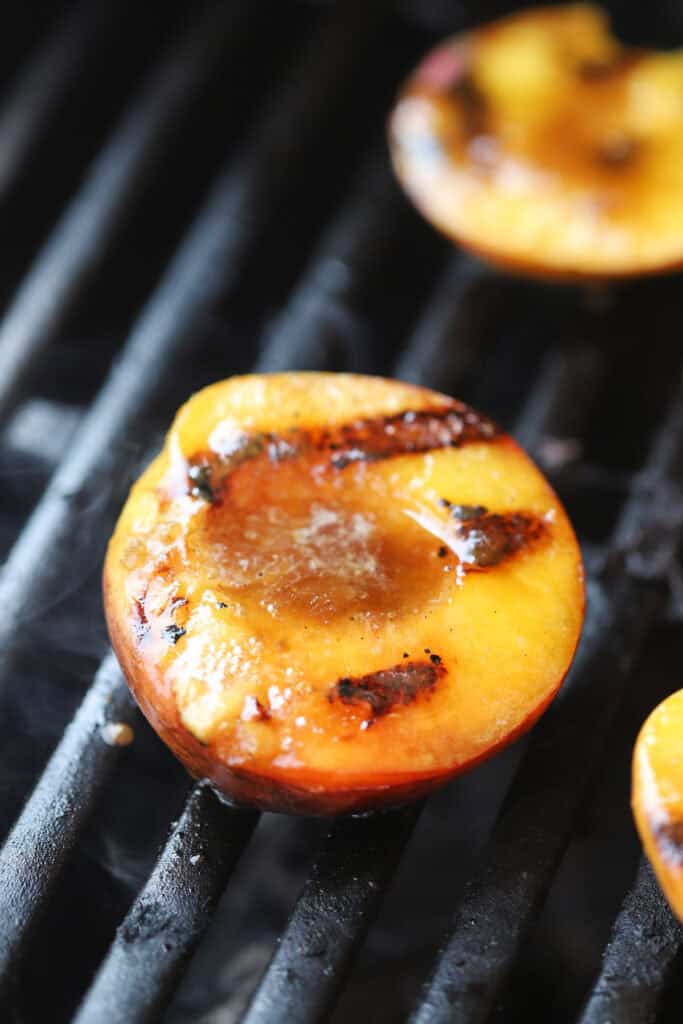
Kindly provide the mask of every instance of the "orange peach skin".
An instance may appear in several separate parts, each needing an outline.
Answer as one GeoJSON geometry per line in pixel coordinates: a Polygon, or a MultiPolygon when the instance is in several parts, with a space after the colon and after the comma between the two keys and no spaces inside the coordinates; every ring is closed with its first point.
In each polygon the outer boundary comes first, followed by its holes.
{"type": "Polygon", "coordinates": [[[394,381],[349,375],[300,373],[233,378],[199,392],[179,411],[162,451],[133,488],[110,543],[104,571],[105,608],[112,643],[132,690],[148,720],[193,776],[207,779],[231,800],[270,810],[326,815],[396,805],[428,792],[508,743],[529,728],[552,700],[573,658],[584,613],[583,571],[576,539],[558,499],[522,450],[487,421],[445,396],[394,381]],[[491,532],[480,565],[467,561],[487,528],[491,532]]]}
{"type": "Polygon", "coordinates": [[[642,728],[635,745],[633,763],[632,803],[635,820],[645,851],[671,907],[679,919],[683,921],[683,691],[679,691],[662,702],[649,716],[642,728]]]}
{"type": "Polygon", "coordinates": [[[444,42],[424,60],[404,86],[390,119],[389,131],[393,162],[400,181],[419,209],[435,226],[468,249],[505,268],[552,279],[587,280],[620,278],[672,270],[683,265],[683,52],[657,53],[627,49],[610,36],[603,12],[589,4],[525,11],[444,42]]]}

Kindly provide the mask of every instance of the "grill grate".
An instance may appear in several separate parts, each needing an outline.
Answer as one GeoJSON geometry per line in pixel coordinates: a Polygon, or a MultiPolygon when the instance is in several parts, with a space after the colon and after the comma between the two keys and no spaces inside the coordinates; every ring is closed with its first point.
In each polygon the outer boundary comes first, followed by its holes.
{"type": "MultiPolygon", "coordinates": [[[[518,752],[521,760],[494,827],[459,895],[445,896],[455,909],[449,932],[411,1019],[418,1023],[487,1021],[498,1006],[587,803],[642,645],[667,608],[667,580],[677,571],[683,458],[683,398],[670,392],[681,371],[676,339],[676,280],[630,285],[591,310],[580,293],[508,280],[437,241],[399,195],[378,140],[385,103],[400,75],[430,37],[387,4],[344,3],[322,12],[292,1],[278,26],[267,4],[209,5],[181,47],[174,43],[131,103],[49,236],[0,321],[0,416],[4,421],[37,386],[42,362],[110,264],[120,235],[177,147],[180,128],[202,105],[223,64],[254,54],[261,34],[282,32],[281,55],[295,54],[283,87],[256,75],[252,87],[263,97],[245,142],[232,155],[140,313],[68,448],[7,557],[0,580],[0,702],[9,700],[36,603],[48,609],[63,598],[62,581],[81,542],[81,511],[99,501],[102,549],[131,466],[130,438],[154,438],[188,389],[242,369],[328,368],[387,373],[457,393],[491,411],[552,469],[559,489],[583,532],[589,571],[589,611],[579,656],[560,697],[518,752]],[[642,325],[652,309],[652,385],[644,379],[638,424],[620,416],[630,460],[611,448],[606,419],[640,389],[628,375],[642,325]],[[549,440],[583,442],[587,458],[553,456],[549,440]],[[285,16],[310,31],[305,48],[285,16]]],[[[157,1021],[169,1003],[259,819],[255,813],[226,807],[204,786],[196,784],[144,887],[133,902],[76,1013],[78,1023],[157,1021]]],[[[337,822],[331,828],[245,1015],[248,1024],[328,1019],[413,832],[424,826],[423,804],[405,810],[337,822]]],[[[74,854],[126,751],[101,739],[106,721],[141,725],[112,654],[104,653],[94,681],[0,851],[0,998],[12,1008],[24,964],[74,854]]],[[[646,867],[641,867],[583,1005],[563,1017],[587,1023],[654,1021],[682,939],[646,867]]],[[[0,124],[17,124],[0,177],[0,198],[11,196],[24,167],[39,154],[49,117],[84,72],[84,52],[102,39],[113,12],[83,9],[40,49],[0,114],[0,124]]]]}
{"type": "Polygon", "coordinates": [[[120,1022],[155,1020],[172,994],[187,961],[200,939],[237,860],[247,844],[258,819],[256,812],[225,807],[205,785],[197,784],[191,791],[180,819],[174,827],[151,875],[117,932],[115,941],[75,1019],[80,1024],[103,1021],[120,1022]]]}
{"type": "Polygon", "coordinates": [[[633,1021],[637,1024],[655,1019],[663,990],[670,977],[681,942],[680,928],[673,920],[664,903],[649,865],[644,861],[640,866],[633,888],[626,898],[622,909],[615,923],[612,939],[606,951],[602,968],[578,1024],[598,1024],[609,1019],[633,1021]],[[642,935],[651,936],[651,942],[642,943],[642,935]]]}
{"type": "Polygon", "coordinates": [[[108,26],[109,20],[100,9],[84,7],[71,15],[63,25],[29,61],[5,100],[0,118],[0,137],[4,140],[0,160],[0,198],[6,196],[26,165],[60,103],[80,78],[89,49],[95,49],[102,41],[103,30],[108,26]]]}
{"type": "Polygon", "coordinates": [[[0,872],[5,883],[2,895],[6,916],[0,939],[0,991],[6,995],[13,964],[21,954],[29,938],[95,803],[109,777],[121,748],[102,742],[100,729],[108,721],[132,725],[136,717],[134,707],[115,658],[110,654],[104,661],[90,690],[50,761],[0,852],[0,872]]]}
{"type": "Polygon", "coordinates": [[[278,1019],[297,1020],[323,1020],[329,1012],[350,967],[352,958],[376,911],[383,892],[391,879],[401,853],[411,834],[420,812],[419,806],[362,819],[341,821],[332,828],[300,896],[278,948],[244,1018],[250,1024],[278,1019]]]}
{"type": "Polygon", "coordinates": [[[257,18],[246,24],[245,10],[228,6],[205,19],[180,52],[174,46],[170,57],[161,64],[96,159],[82,187],[66,209],[4,315],[0,332],[0,415],[6,415],[12,401],[16,401],[23,377],[60,327],[74,300],[81,294],[106,253],[116,231],[121,230],[132,205],[160,164],[168,137],[206,85],[219,60],[225,60],[227,40],[238,50],[248,27],[255,33],[257,18]]]}

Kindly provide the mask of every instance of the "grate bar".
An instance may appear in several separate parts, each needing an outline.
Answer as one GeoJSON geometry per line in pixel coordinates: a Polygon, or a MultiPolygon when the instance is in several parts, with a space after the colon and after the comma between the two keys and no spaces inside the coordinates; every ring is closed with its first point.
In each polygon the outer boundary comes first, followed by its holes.
{"type": "Polygon", "coordinates": [[[406,249],[405,237],[414,220],[413,214],[395,184],[386,157],[373,156],[363,168],[349,198],[324,234],[306,270],[282,314],[272,326],[253,372],[266,372],[318,368],[341,368],[353,372],[372,372],[377,369],[369,328],[356,311],[366,306],[369,292],[385,287],[381,271],[397,260],[397,255],[406,249]]]}
{"type": "Polygon", "coordinates": [[[34,602],[71,556],[70,546],[76,542],[75,511],[93,495],[103,496],[120,467],[122,442],[135,433],[135,426],[168,379],[161,370],[169,372],[190,345],[199,320],[212,308],[229,287],[239,284],[244,257],[276,214],[285,190],[284,170],[291,176],[302,164],[311,147],[320,143],[321,131],[353,61],[378,24],[378,5],[346,4],[317,36],[293,86],[266,117],[241,162],[219,178],[207,202],[135,324],[123,350],[65,456],[8,557],[0,582],[0,603],[7,610],[0,623],[0,690],[12,663],[12,646],[29,604],[34,602]]]}
{"type": "Polygon", "coordinates": [[[0,325],[0,418],[19,400],[20,385],[42,351],[57,331],[97,270],[160,159],[174,127],[189,108],[225,54],[226,41],[235,52],[244,44],[247,28],[254,29],[257,18],[248,19],[244,5],[222,5],[205,18],[180,50],[176,46],[150,79],[140,98],[135,100],[93,164],[80,190],[69,204],[22,283],[0,325]]]}
{"type": "Polygon", "coordinates": [[[353,957],[377,911],[384,892],[393,875],[403,850],[410,837],[421,810],[420,804],[363,818],[342,819],[332,827],[293,911],[284,934],[243,1019],[243,1024],[266,1024],[276,1020],[285,1020],[290,1024],[304,1024],[326,1020],[351,966],[353,957]]]}
{"type": "Polygon", "coordinates": [[[458,252],[451,256],[438,282],[424,314],[417,325],[412,337],[398,361],[395,372],[396,377],[415,384],[447,390],[463,373],[478,355],[479,341],[478,332],[471,330],[471,325],[464,313],[468,297],[475,287],[493,276],[493,270],[473,258],[458,252]]]}
{"type": "MultiPolygon", "coordinates": [[[[534,731],[525,756],[477,872],[468,881],[456,911],[450,933],[422,999],[413,1016],[413,1024],[435,1024],[456,1018],[464,1023],[486,1021],[527,928],[545,896],[561,856],[571,837],[573,819],[606,739],[626,680],[647,632],[664,601],[661,587],[644,585],[619,567],[616,573],[607,569],[605,580],[589,582],[587,619],[579,654],[564,689],[534,731]],[[577,763],[576,750],[582,750],[581,763],[577,763]]],[[[678,471],[683,443],[682,405],[675,401],[648,458],[648,469],[662,480],[678,471]]],[[[631,538],[637,525],[646,526],[651,518],[651,495],[636,485],[625,507],[613,541],[618,550],[627,531],[631,538]]]]}
{"type": "Polygon", "coordinates": [[[574,344],[566,350],[555,350],[545,358],[541,371],[541,379],[536,385],[515,430],[515,438],[526,449],[532,452],[549,435],[562,438],[576,438],[581,432],[592,409],[594,397],[604,372],[604,357],[597,349],[574,344]],[[577,401],[577,396],[581,396],[581,401],[577,401]],[[568,387],[565,382],[572,382],[568,387]]]}
{"type": "Polygon", "coordinates": [[[257,812],[225,806],[205,784],[198,783],[192,790],[183,811],[148,880],[117,931],[116,938],[74,1020],[74,1024],[139,1024],[157,1020],[172,996],[189,959],[199,943],[234,867],[250,839],[259,817],[257,812]]]}
{"type": "Polygon", "coordinates": [[[600,973],[579,1020],[579,1024],[603,1024],[607,1021],[617,1024],[653,1024],[666,985],[671,977],[676,956],[681,947],[682,934],[681,927],[675,920],[660,890],[649,863],[642,859],[633,887],[626,897],[613,928],[611,939],[606,949],[600,973]]]}
{"type": "Polygon", "coordinates": [[[0,201],[4,200],[22,172],[35,148],[48,127],[57,107],[69,90],[75,85],[88,52],[95,46],[97,37],[107,27],[114,11],[110,10],[103,15],[104,6],[85,3],[80,6],[32,57],[11,86],[0,113],[0,137],[3,141],[0,150],[0,201]]]}
{"type": "Polygon", "coordinates": [[[114,657],[111,653],[103,662],[89,691],[55,751],[0,852],[0,914],[3,924],[0,934],[0,996],[4,996],[11,979],[12,969],[39,920],[47,900],[88,818],[122,751],[120,746],[105,743],[101,728],[110,721],[133,725],[137,712],[114,657]]]}

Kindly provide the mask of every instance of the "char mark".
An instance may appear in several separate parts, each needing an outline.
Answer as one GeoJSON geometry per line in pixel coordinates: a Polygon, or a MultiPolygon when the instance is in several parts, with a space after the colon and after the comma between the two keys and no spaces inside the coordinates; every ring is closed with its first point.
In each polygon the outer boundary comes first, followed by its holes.
{"type": "Polygon", "coordinates": [[[464,74],[449,87],[449,93],[458,103],[462,116],[464,136],[468,140],[486,133],[488,128],[488,105],[485,95],[478,87],[471,74],[464,74]]]}
{"type": "Polygon", "coordinates": [[[212,505],[216,498],[212,484],[212,469],[210,464],[206,461],[202,460],[190,464],[187,471],[188,479],[188,493],[193,497],[200,498],[212,505]]]}
{"type": "Polygon", "coordinates": [[[488,510],[485,506],[479,505],[456,504],[445,498],[441,498],[439,502],[443,508],[447,508],[451,516],[458,521],[465,521],[482,517],[487,514],[488,510]]]}
{"type": "Polygon", "coordinates": [[[597,150],[596,157],[599,163],[606,167],[618,169],[633,163],[639,153],[640,145],[636,139],[626,136],[620,136],[606,142],[597,150]]]}
{"type": "Polygon", "coordinates": [[[188,462],[186,493],[193,497],[202,499],[209,504],[220,504],[220,493],[223,485],[227,478],[241,463],[258,458],[266,449],[272,461],[277,461],[273,454],[274,444],[267,445],[268,438],[275,435],[266,435],[261,433],[253,435],[243,434],[237,437],[229,453],[218,455],[212,452],[206,453],[198,453],[188,462]]]}
{"type": "Polygon", "coordinates": [[[406,454],[417,454],[445,448],[458,448],[467,443],[492,440],[498,432],[494,423],[463,404],[438,409],[408,410],[392,416],[371,418],[335,428],[324,436],[321,446],[332,451],[331,464],[339,470],[355,462],[375,462],[406,454]]]}
{"type": "Polygon", "coordinates": [[[145,608],[144,599],[136,598],[133,603],[133,609],[134,628],[136,640],[139,645],[150,631],[150,627],[145,608]]]}
{"type": "Polygon", "coordinates": [[[661,855],[668,864],[675,867],[683,867],[683,821],[671,821],[664,823],[660,823],[653,827],[654,838],[661,855]]]}
{"type": "Polygon", "coordinates": [[[587,83],[600,83],[609,81],[632,70],[642,59],[643,51],[637,48],[627,48],[612,58],[602,60],[590,59],[582,61],[577,68],[577,76],[587,83]]]}
{"type": "Polygon", "coordinates": [[[421,454],[444,448],[458,448],[468,443],[493,440],[499,432],[494,422],[462,404],[454,402],[448,405],[429,409],[403,411],[397,414],[360,419],[348,424],[333,425],[328,428],[294,429],[281,434],[273,433],[243,435],[229,454],[223,456],[212,452],[196,453],[188,463],[186,493],[212,504],[220,504],[221,494],[231,474],[246,462],[265,457],[273,465],[298,458],[321,459],[332,469],[343,470],[352,464],[377,462],[407,454],[421,454]]]}
{"type": "Polygon", "coordinates": [[[331,702],[340,701],[347,705],[366,708],[369,712],[368,725],[398,707],[407,706],[415,702],[420,695],[430,696],[441,676],[445,675],[445,668],[433,657],[431,662],[404,662],[390,668],[358,677],[348,677],[339,679],[330,692],[328,698],[331,702]]]}
{"type": "Polygon", "coordinates": [[[174,623],[163,628],[163,634],[168,643],[175,645],[186,633],[186,629],[174,623]]]}
{"type": "Polygon", "coordinates": [[[521,550],[529,547],[542,539],[547,531],[546,524],[536,516],[529,513],[519,512],[500,514],[485,513],[460,522],[456,529],[456,538],[453,548],[461,563],[466,567],[482,569],[494,567],[521,550]]]}

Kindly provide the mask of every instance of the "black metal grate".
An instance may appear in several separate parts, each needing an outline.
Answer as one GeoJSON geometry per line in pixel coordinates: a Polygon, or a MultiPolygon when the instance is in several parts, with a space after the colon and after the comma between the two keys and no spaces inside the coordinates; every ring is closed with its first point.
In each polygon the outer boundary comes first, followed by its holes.
{"type": "MultiPolygon", "coordinates": [[[[680,392],[678,278],[625,285],[608,293],[530,284],[499,275],[441,243],[410,209],[392,180],[382,140],[382,123],[394,86],[434,33],[467,23],[460,6],[348,2],[327,6],[244,2],[206,5],[189,22],[182,4],[137,28],[156,64],[144,83],[118,83],[121,113],[67,206],[26,217],[36,256],[5,306],[0,326],[0,417],[8,466],[19,418],[35,398],[75,405],[78,424],[54,469],[41,462],[29,517],[11,536],[0,582],[0,707],[13,708],[37,635],[79,588],[64,588],[75,562],[96,567],[131,473],[190,389],[243,369],[327,368],[391,374],[458,394],[500,419],[545,464],[579,528],[589,571],[589,613],[580,652],[563,692],[531,736],[499,768],[498,792],[510,785],[494,824],[495,799],[466,878],[456,873],[442,899],[454,915],[443,947],[426,953],[422,996],[412,990],[377,1021],[413,1004],[413,1022],[514,1020],[514,984],[563,859],[600,787],[599,771],[616,733],[624,750],[633,738],[619,729],[620,709],[649,635],[680,600],[678,552],[683,513],[683,396],[680,392]],[[75,326],[111,316],[119,300],[126,309],[127,341],[103,340],[101,355],[68,341],[75,326]],[[134,260],[141,230],[158,231],[161,241],[152,276],[134,260]],[[226,162],[203,204],[198,201],[220,155],[226,162]],[[79,370],[77,385],[64,386],[63,360],[79,370]]],[[[123,918],[92,979],[79,973],[55,1019],[128,1023],[161,1019],[258,821],[256,813],[228,808],[200,783],[193,787],[148,879],[123,918]]],[[[100,669],[35,786],[26,778],[23,807],[0,852],[0,995],[12,1019],[28,1020],[31,957],[72,860],[129,749],[105,744],[101,726],[120,721],[145,731],[100,629],[95,642],[100,669]]],[[[427,828],[423,805],[332,825],[243,1019],[251,1023],[328,1020],[412,834],[427,828]]],[[[60,158],[51,126],[77,86],[98,88],[92,56],[114,22],[132,17],[129,8],[85,5],[37,46],[0,109],[0,210],[22,191],[25,168],[60,158]]],[[[555,1019],[639,1024],[676,1011],[668,989],[682,937],[644,865],[618,914],[602,965],[594,958],[582,990],[555,1019]]],[[[74,601],[77,631],[93,604],[94,580],[85,578],[74,601]]],[[[651,31],[673,43],[683,27],[668,8],[651,31]]],[[[65,673],[42,661],[37,673],[55,688],[65,673]]],[[[660,680],[640,702],[646,710],[668,686],[660,680]]],[[[551,998],[539,996],[539,1020],[550,1020],[551,998]]],[[[162,772],[174,774],[164,753],[154,750],[162,772]]],[[[54,738],[69,722],[70,705],[54,727],[54,738]]]]}

